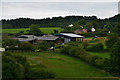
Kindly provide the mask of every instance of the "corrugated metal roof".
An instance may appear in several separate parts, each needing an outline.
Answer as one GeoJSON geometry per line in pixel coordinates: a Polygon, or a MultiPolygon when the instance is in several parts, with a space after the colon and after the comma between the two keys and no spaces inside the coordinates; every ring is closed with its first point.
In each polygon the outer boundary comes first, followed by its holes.
{"type": "Polygon", "coordinates": [[[37,38],[32,39],[34,38],[14,38],[12,39],[16,39],[20,41],[20,42],[31,41],[35,40],[37,38]]]}
{"type": "Polygon", "coordinates": [[[85,36],[78,35],[71,33],[60,33],[60,35],[62,35],[70,37],[83,37],[85,36]]]}
{"type": "Polygon", "coordinates": [[[58,36],[50,35],[45,35],[41,37],[37,37],[37,39],[46,40],[55,40],[59,37],[58,36]]]}
{"type": "Polygon", "coordinates": [[[23,37],[32,38],[37,36],[31,35],[22,35],[19,37],[23,37]]]}

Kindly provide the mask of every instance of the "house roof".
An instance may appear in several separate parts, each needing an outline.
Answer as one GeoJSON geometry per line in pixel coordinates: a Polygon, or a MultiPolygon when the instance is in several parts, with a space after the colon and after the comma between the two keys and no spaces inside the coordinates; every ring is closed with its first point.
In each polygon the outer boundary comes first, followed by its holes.
{"type": "Polygon", "coordinates": [[[56,35],[63,35],[69,37],[83,37],[85,36],[78,35],[71,33],[61,33],[56,35]]]}
{"type": "Polygon", "coordinates": [[[22,35],[19,37],[31,38],[35,37],[34,38],[37,36],[31,35],[22,35]]]}
{"type": "Polygon", "coordinates": [[[37,39],[46,40],[55,40],[60,37],[52,35],[51,35],[45,35],[41,37],[37,37],[37,39]]]}
{"type": "Polygon", "coordinates": [[[20,41],[20,42],[31,41],[35,40],[36,38],[36,36],[32,35],[20,35],[19,37],[15,38],[12,39],[16,39],[20,41]]]}
{"type": "Polygon", "coordinates": [[[32,39],[34,38],[14,38],[12,39],[16,39],[20,41],[20,42],[31,41],[35,40],[37,38],[32,39]]]}

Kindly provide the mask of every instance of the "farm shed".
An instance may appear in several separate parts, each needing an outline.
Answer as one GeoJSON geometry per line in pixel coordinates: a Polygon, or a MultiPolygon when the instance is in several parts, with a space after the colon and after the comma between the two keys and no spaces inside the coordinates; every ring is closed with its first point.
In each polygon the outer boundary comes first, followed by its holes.
{"type": "Polygon", "coordinates": [[[60,40],[59,36],[49,35],[44,35],[41,37],[37,37],[37,41],[44,41],[51,42],[51,41],[55,43],[59,43],[61,39],[60,40]]]}
{"type": "Polygon", "coordinates": [[[71,33],[58,33],[60,34],[56,34],[55,36],[59,36],[62,40],[63,38],[63,43],[66,43],[72,41],[83,41],[84,36],[78,35],[71,33]]]}
{"type": "Polygon", "coordinates": [[[16,39],[20,41],[21,42],[29,42],[33,43],[33,41],[36,41],[36,36],[32,35],[20,35],[19,37],[15,38],[12,39],[16,39]]]}

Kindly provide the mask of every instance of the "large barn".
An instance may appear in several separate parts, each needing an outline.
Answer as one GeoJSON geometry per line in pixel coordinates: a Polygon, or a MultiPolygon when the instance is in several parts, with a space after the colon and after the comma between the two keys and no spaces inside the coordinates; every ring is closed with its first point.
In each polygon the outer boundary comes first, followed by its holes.
{"type": "Polygon", "coordinates": [[[17,39],[21,42],[27,42],[36,43],[42,41],[44,41],[51,42],[51,41],[55,43],[66,43],[72,41],[79,41],[77,42],[82,41],[83,41],[84,36],[79,35],[71,33],[60,33],[58,34],[54,35],[56,36],[52,35],[45,35],[41,36],[27,35],[22,35],[17,38],[15,38],[13,39],[17,39]]]}
{"type": "Polygon", "coordinates": [[[59,36],[63,41],[63,43],[66,43],[72,41],[79,41],[77,42],[82,41],[83,41],[84,36],[79,35],[71,33],[58,33],[60,34],[56,34],[55,36],[59,36]]]}

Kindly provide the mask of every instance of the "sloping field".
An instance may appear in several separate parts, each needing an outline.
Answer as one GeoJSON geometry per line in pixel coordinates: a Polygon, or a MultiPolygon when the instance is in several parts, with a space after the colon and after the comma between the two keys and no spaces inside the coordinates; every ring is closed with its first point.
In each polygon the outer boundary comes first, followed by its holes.
{"type": "MultiPolygon", "coordinates": [[[[48,34],[53,33],[54,30],[58,30],[59,32],[63,30],[64,29],[62,29],[58,27],[47,27],[45,28],[40,28],[40,29],[43,33],[48,34]]],[[[28,30],[30,29],[28,28],[22,28],[18,29],[2,29],[2,32],[5,33],[17,33],[21,31],[24,31],[25,34],[27,29],[28,30]]]]}
{"type": "MultiPolygon", "coordinates": [[[[48,70],[54,72],[56,74],[56,78],[73,78],[88,77],[107,77],[111,75],[108,75],[104,72],[95,68],[96,67],[90,66],[91,65],[85,63],[78,59],[77,59],[67,56],[59,54],[47,52],[42,52],[38,53],[37,51],[37,53],[33,52],[29,53],[24,52],[20,53],[13,53],[11,54],[18,55],[26,56],[28,60],[31,65],[37,65],[42,64],[46,66],[48,70]]],[[[39,69],[38,65],[35,70],[38,70],[39,69]]]]}
{"type": "Polygon", "coordinates": [[[110,58],[110,53],[104,52],[88,52],[89,54],[98,56],[104,58],[110,58]]]}

